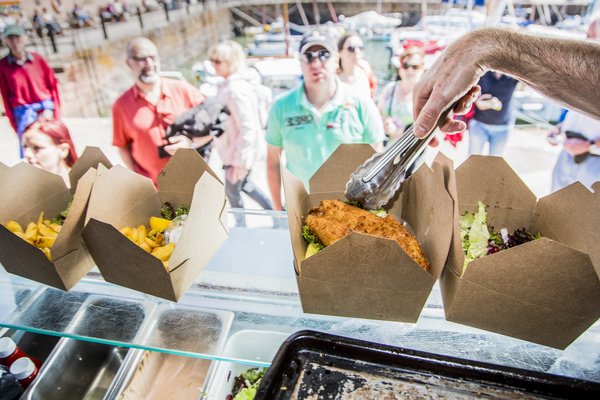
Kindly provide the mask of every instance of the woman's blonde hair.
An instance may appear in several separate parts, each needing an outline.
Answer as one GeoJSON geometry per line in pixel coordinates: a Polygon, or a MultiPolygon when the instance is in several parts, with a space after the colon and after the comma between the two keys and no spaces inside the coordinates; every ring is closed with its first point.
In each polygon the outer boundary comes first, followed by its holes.
{"type": "Polygon", "coordinates": [[[216,60],[222,63],[226,63],[228,65],[229,73],[234,73],[242,70],[245,66],[245,61],[246,57],[242,47],[239,43],[228,40],[219,42],[211,46],[208,50],[208,55],[211,60],[216,60]]]}

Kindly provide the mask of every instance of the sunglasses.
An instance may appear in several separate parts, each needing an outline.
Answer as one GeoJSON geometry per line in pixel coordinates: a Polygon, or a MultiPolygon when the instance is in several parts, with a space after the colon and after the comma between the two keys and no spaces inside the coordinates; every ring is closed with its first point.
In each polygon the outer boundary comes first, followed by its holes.
{"type": "Polygon", "coordinates": [[[365,48],[364,46],[348,46],[347,49],[348,51],[354,53],[358,51],[363,52],[364,52],[365,48]]]}
{"type": "Polygon", "coordinates": [[[217,59],[212,59],[211,57],[210,62],[217,65],[218,65],[222,63],[222,61],[217,59]]]}
{"type": "Polygon", "coordinates": [[[422,67],[422,65],[408,64],[402,64],[402,68],[406,70],[410,69],[417,70],[421,69],[422,67]]]}
{"type": "Polygon", "coordinates": [[[317,59],[322,62],[325,62],[331,58],[332,54],[327,50],[320,50],[315,52],[309,51],[303,52],[302,57],[303,61],[307,64],[311,64],[315,59],[317,59]]]}

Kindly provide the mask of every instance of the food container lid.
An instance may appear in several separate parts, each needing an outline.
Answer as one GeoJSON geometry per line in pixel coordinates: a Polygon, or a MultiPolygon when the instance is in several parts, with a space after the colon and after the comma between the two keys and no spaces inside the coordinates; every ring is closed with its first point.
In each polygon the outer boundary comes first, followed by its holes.
{"type": "Polygon", "coordinates": [[[8,337],[4,337],[0,338],[0,358],[5,358],[9,356],[15,351],[16,347],[16,345],[12,339],[8,337]]]}
{"type": "Polygon", "coordinates": [[[21,357],[12,364],[10,368],[10,372],[17,380],[21,380],[27,378],[35,372],[35,365],[32,360],[27,357],[21,357]]]}

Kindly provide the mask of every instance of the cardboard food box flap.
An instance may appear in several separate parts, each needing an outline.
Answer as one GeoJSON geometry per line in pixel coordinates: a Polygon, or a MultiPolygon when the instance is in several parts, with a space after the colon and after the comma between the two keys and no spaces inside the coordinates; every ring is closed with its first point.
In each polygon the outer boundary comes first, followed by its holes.
{"type": "MultiPolygon", "coordinates": [[[[8,169],[0,183],[0,193],[2,193],[2,206],[0,210],[0,221],[3,225],[9,220],[15,220],[25,229],[30,222],[37,222],[42,210],[46,219],[51,219],[66,208],[71,198],[71,193],[60,176],[50,173],[26,163],[19,163],[8,169]]],[[[69,289],[73,284],[70,280],[63,282],[60,275],[41,250],[29,244],[2,226],[0,230],[0,260],[7,271],[64,290],[69,289]]],[[[69,233],[60,233],[58,237],[67,237],[69,233]]],[[[66,264],[72,264],[71,258],[66,264]]]]}
{"type": "Polygon", "coordinates": [[[93,186],[86,217],[86,224],[91,218],[111,224],[119,229],[125,226],[135,227],[141,224],[148,226],[150,216],[157,215],[161,205],[158,194],[151,180],[121,166],[117,165],[106,171],[100,173],[93,186]]]}
{"type": "Polygon", "coordinates": [[[0,223],[0,241],[3,243],[0,246],[0,262],[8,272],[21,276],[25,276],[30,279],[50,285],[63,290],[67,290],[59,275],[51,263],[42,251],[34,247],[11,232],[0,223]]]}
{"type": "Polygon", "coordinates": [[[64,210],[71,199],[71,193],[60,176],[51,173],[23,162],[21,162],[10,168],[10,170],[0,182],[0,193],[2,193],[2,206],[0,210],[0,222],[4,223],[9,220],[16,220],[24,229],[29,222],[37,222],[41,211],[44,211],[44,218],[53,218],[59,213],[64,210]]]}
{"type": "Polygon", "coordinates": [[[346,186],[351,174],[365,161],[370,157],[374,155],[375,151],[371,145],[367,144],[341,144],[315,173],[309,180],[309,188],[311,194],[322,192],[345,192],[346,186]]]}
{"type": "Polygon", "coordinates": [[[600,274],[600,182],[596,182],[594,186],[595,192],[591,192],[578,181],[539,200],[535,211],[534,228],[546,236],[583,252],[589,254],[597,274],[600,274]]]}
{"type": "Polygon", "coordinates": [[[225,241],[228,236],[228,229],[222,222],[222,214],[227,212],[225,208],[226,203],[224,185],[210,173],[205,172],[196,183],[190,208],[190,212],[186,220],[185,226],[169,261],[170,273],[177,300],[181,297],[225,241]]]}
{"type": "Polygon", "coordinates": [[[336,284],[386,290],[398,290],[406,292],[415,292],[430,291],[434,280],[430,275],[416,264],[394,241],[360,233],[352,232],[343,239],[326,247],[316,255],[302,261],[301,268],[301,277],[317,281],[332,281],[333,276],[336,284]],[[398,268],[399,265],[414,266],[414,268],[398,268]]]}
{"type": "Polygon", "coordinates": [[[480,201],[487,206],[488,216],[488,224],[498,229],[505,227],[511,232],[526,225],[530,225],[537,200],[536,197],[504,159],[500,157],[474,155],[457,168],[456,174],[457,180],[457,189],[459,196],[460,214],[467,210],[473,212],[477,211],[478,203],[480,201]],[[501,213],[496,209],[502,209],[501,213]]]}
{"type": "Polygon", "coordinates": [[[112,164],[104,154],[98,147],[86,147],[81,155],[73,166],[69,174],[70,184],[72,193],[75,193],[79,179],[91,168],[97,169],[99,164],[103,165],[107,168],[111,168],[112,164]]]}
{"type": "Polygon", "coordinates": [[[58,236],[51,250],[53,260],[57,260],[75,250],[83,247],[81,233],[83,229],[88,203],[91,193],[94,181],[96,178],[96,169],[90,167],[85,174],[78,180],[78,185],[73,197],[69,211],[58,236]]]}
{"type": "Polygon", "coordinates": [[[564,314],[569,314],[583,318],[600,318],[600,283],[588,255],[544,237],[537,240],[520,245],[505,251],[474,260],[468,264],[462,278],[490,291],[502,293],[506,296],[522,302],[556,310],[564,314]]]}
{"type": "MultiPolygon", "coordinates": [[[[451,242],[451,237],[454,224],[453,213],[453,201],[445,187],[445,178],[440,163],[445,161],[439,161],[433,163],[434,169],[430,168],[426,165],[422,165],[416,172],[402,184],[402,212],[401,217],[410,225],[416,238],[420,244],[431,266],[430,273],[435,279],[439,278],[446,262],[451,242]]],[[[438,156],[437,160],[444,156],[438,156]]]]}
{"type": "Polygon", "coordinates": [[[448,304],[444,297],[444,307],[448,320],[510,336],[563,350],[598,319],[591,319],[569,313],[564,313],[559,310],[511,297],[500,291],[496,291],[480,286],[472,281],[460,278],[444,269],[443,285],[450,281],[454,281],[453,303],[448,304]]]}
{"type": "Polygon", "coordinates": [[[196,183],[205,172],[213,176],[222,186],[223,184],[220,179],[216,174],[198,153],[195,149],[179,149],[159,174],[157,179],[161,203],[169,201],[175,207],[182,205],[190,205],[192,201],[192,197],[196,183]]]}
{"type": "Polygon", "coordinates": [[[296,234],[302,230],[304,216],[302,215],[303,205],[307,195],[306,188],[302,182],[286,168],[282,166],[281,171],[287,211],[290,236],[295,259],[297,264],[296,267],[299,267],[300,263],[304,258],[304,254],[306,249],[306,245],[301,236],[296,234]]]}
{"type": "Polygon", "coordinates": [[[8,171],[10,168],[6,165],[0,162],[0,173],[2,173],[8,171]]]}
{"type": "Polygon", "coordinates": [[[86,244],[105,280],[112,283],[170,300],[175,301],[176,297],[170,278],[161,261],[132,242],[119,232],[114,226],[95,219],[90,219],[84,228],[83,235],[86,244]]]}

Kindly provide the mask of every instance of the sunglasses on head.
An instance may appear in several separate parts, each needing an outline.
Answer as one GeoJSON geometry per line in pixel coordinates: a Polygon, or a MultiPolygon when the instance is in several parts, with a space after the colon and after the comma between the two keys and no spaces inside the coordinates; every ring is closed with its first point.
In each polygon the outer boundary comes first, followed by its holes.
{"type": "Polygon", "coordinates": [[[359,51],[364,52],[365,48],[364,46],[348,46],[347,49],[348,51],[353,53],[359,51]]]}
{"type": "Polygon", "coordinates": [[[323,49],[314,52],[310,51],[307,51],[302,54],[302,58],[305,63],[310,64],[314,61],[313,60],[317,59],[322,62],[324,62],[331,58],[332,54],[327,50],[323,49]]]}
{"type": "Polygon", "coordinates": [[[212,63],[217,65],[222,63],[222,61],[220,60],[211,58],[210,61],[212,63]]]}

